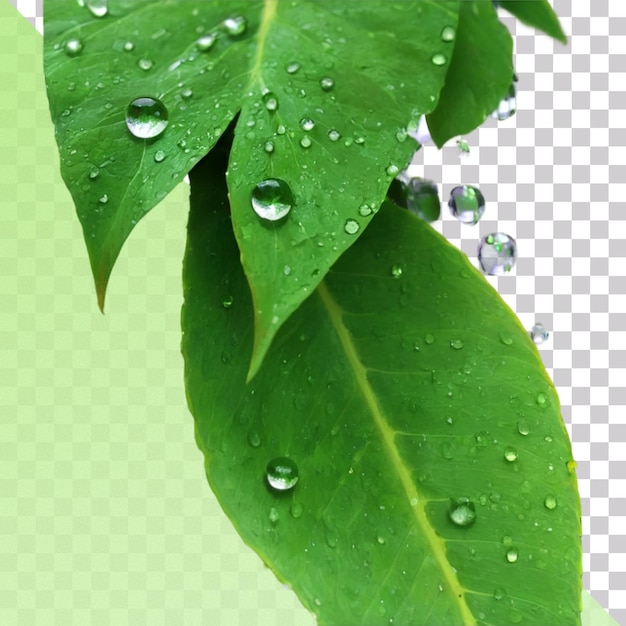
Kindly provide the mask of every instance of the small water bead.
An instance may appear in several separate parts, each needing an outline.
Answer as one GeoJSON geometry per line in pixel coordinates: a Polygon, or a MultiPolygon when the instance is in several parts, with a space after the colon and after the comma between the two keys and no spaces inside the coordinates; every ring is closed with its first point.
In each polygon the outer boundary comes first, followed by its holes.
{"type": "Polygon", "coordinates": [[[233,304],[234,300],[232,296],[226,296],[222,301],[222,306],[226,309],[230,308],[233,304]]]}
{"type": "Polygon", "coordinates": [[[152,60],[143,58],[139,60],[138,60],[137,64],[139,68],[145,71],[149,70],[153,67],[154,63],[152,60]]]}
{"type": "Polygon", "coordinates": [[[303,136],[305,137],[301,138],[300,143],[301,147],[305,148],[309,148],[312,144],[312,139],[308,136],[303,136]]]}
{"type": "Polygon", "coordinates": [[[264,149],[266,153],[270,153],[270,154],[274,152],[274,146],[273,142],[269,141],[266,141],[264,145],[264,149]]]}
{"type": "Polygon", "coordinates": [[[527,436],[530,432],[530,428],[527,421],[524,419],[520,419],[518,422],[518,432],[523,436],[527,436]]]}
{"type": "Polygon", "coordinates": [[[543,344],[549,337],[549,333],[542,324],[536,323],[532,328],[529,334],[534,343],[537,345],[543,344]]]}
{"type": "Polygon", "coordinates": [[[274,524],[278,522],[279,520],[279,514],[276,508],[271,506],[270,510],[268,518],[269,518],[270,522],[274,524]]]}
{"type": "Polygon", "coordinates": [[[397,165],[393,164],[390,164],[386,169],[386,173],[390,176],[395,176],[399,173],[399,169],[397,165]]]}
{"type": "Polygon", "coordinates": [[[100,204],[104,204],[108,203],[109,199],[109,198],[107,194],[103,194],[99,199],[100,204]]]}
{"type": "Polygon", "coordinates": [[[387,193],[388,198],[397,205],[408,210],[427,222],[432,222],[437,220],[440,215],[440,201],[437,186],[434,182],[417,177],[410,177],[403,174],[392,181],[387,193]]]}
{"type": "Polygon", "coordinates": [[[451,340],[450,341],[450,345],[453,349],[457,350],[461,350],[464,346],[464,342],[460,339],[453,339],[451,340]]]}
{"type": "Polygon", "coordinates": [[[539,406],[546,406],[548,401],[548,399],[545,393],[539,393],[536,398],[536,401],[539,406]]]}
{"type": "Polygon", "coordinates": [[[218,37],[217,33],[210,33],[204,35],[197,40],[196,45],[198,49],[203,52],[210,50],[216,42],[218,37]]]}
{"type": "Polygon", "coordinates": [[[283,219],[290,211],[294,202],[291,189],[287,183],[280,179],[271,178],[260,182],[254,188],[251,195],[251,205],[257,215],[263,219],[271,221],[277,221],[283,219]]]}
{"type": "Polygon", "coordinates": [[[447,26],[442,29],[441,33],[441,37],[442,41],[446,42],[450,42],[454,41],[456,34],[455,28],[451,26],[447,26]]]}
{"type": "Polygon", "coordinates": [[[290,459],[286,457],[278,457],[269,462],[266,469],[266,479],[270,487],[278,491],[284,491],[292,489],[297,483],[299,478],[297,465],[290,459]]]}
{"type": "Polygon", "coordinates": [[[352,219],[348,219],[345,223],[344,229],[346,233],[352,235],[356,234],[359,230],[360,229],[360,225],[357,220],[352,219]]]}
{"type": "Polygon", "coordinates": [[[501,121],[508,119],[514,115],[516,111],[516,89],[513,81],[510,86],[506,96],[501,100],[496,110],[492,114],[493,117],[501,121]]]}
{"type": "Polygon", "coordinates": [[[373,211],[371,207],[367,204],[364,204],[359,207],[358,212],[360,216],[365,217],[371,215],[373,211]]]}
{"type": "Polygon", "coordinates": [[[276,96],[273,92],[268,92],[263,95],[263,100],[265,107],[268,111],[272,112],[276,111],[279,107],[278,100],[276,96]]]}
{"type": "Polygon", "coordinates": [[[567,469],[569,474],[571,474],[576,470],[577,466],[577,462],[574,460],[569,460],[566,464],[567,469]]]}
{"type": "Polygon", "coordinates": [[[501,342],[506,345],[509,346],[513,344],[513,339],[511,335],[505,331],[501,331],[499,335],[501,342]]]}
{"type": "Polygon", "coordinates": [[[431,61],[434,65],[438,66],[442,66],[446,63],[447,59],[445,55],[441,53],[436,53],[431,57],[431,61]]]}
{"type": "Polygon", "coordinates": [[[301,516],[303,512],[303,505],[300,503],[293,503],[290,508],[290,512],[292,516],[293,517],[297,519],[297,518],[302,517],[301,516]]]}
{"type": "Polygon", "coordinates": [[[517,450],[510,446],[505,449],[504,454],[504,458],[509,462],[513,462],[517,460],[518,456],[517,450]]]}
{"type": "Polygon", "coordinates": [[[292,74],[293,74],[297,73],[300,68],[300,64],[297,62],[292,62],[287,65],[285,69],[286,69],[287,73],[292,74]]]}
{"type": "Polygon", "coordinates": [[[328,92],[332,90],[334,86],[334,80],[330,77],[324,77],[319,81],[320,87],[321,87],[323,91],[328,92]]]}
{"type": "Polygon", "coordinates": [[[126,123],[129,130],[135,137],[146,139],[157,137],[163,133],[168,124],[168,112],[166,107],[160,100],[149,97],[141,97],[132,101],[128,106],[126,116],[126,123]]]}
{"type": "Polygon", "coordinates": [[[99,168],[95,167],[91,169],[89,173],[89,178],[93,180],[99,176],[100,172],[99,168]]]}
{"type": "Polygon", "coordinates": [[[250,430],[248,433],[247,438],[249,445],[254,448],[258,448],[261,443],[261,436],[257,430],[250,430]]]}
{"type": "Polygon", "coordinates": [[[66,42],[64,47],[65,51],[68,56],[73,57],[77,56],[83,51],[83,46],[82,42],[78,39],[71,39],[66,42]]]}
{"type": "Polygon", "coordinates": [[[476,519],[475,505],[467,498],[463,497],[452,501],[451,505],[448,511],[448,516],[452,523],[460,527],[467,528],[473,525],[476,519]]]}
{"type": "Polygon", "coordinates": [[[544,501],[544,505],[546,509],[551,510],[555,509],[557,505],[557,501],[555,496],[553,494],[549,494],[545,496],[544,501]]]}
{"type": "Polygon", "coordinates": [[[506,595],[506,591],[502,588],[496,588],[493,595],[494,599],[499,600],[503,599],[506,595]]]}
{"type": "Polygon", "coordinates": [[[310,131],[315,127],[315,123],[312,119],[305,117],[300,120],[300,124],[301,128],[305,131],[310,131]]]}
{"type": "Polygon", "coordinates": [[[517,253],[516,243],[514,239],[504,233],[496,232],[498,233],[492,233],[482,238],[478,247],[478,260],[483,271],[488,274],[493,275],[502,275],[511,271],[515,264],[517,253]]]}
{"type": "Polygon", "coordinates": [[[87,0],[86,5],[90,12],[96,17],[103,17],[107,15],[108,11],[108,0],[87,0]]]}
{"type": "Polygon", "coordinates": [[[334,142],[339,140],[341,137],[340,133],[335,129],[332,129],[328,132],[328,136],[330,140],[334,142]]]}
{"type": "Polygon", "coordinates": [[[133,51],[135,47],[134,43],[132,41],[128,41],[124,43],[123,47],[124,51],[129,52],[133,51]]]}
{"type": "Polygon", "coordinates": [[[223,23],[223,26],[226,32],[231,36],[238,36],[244,33],[247,27],[246,19],[242,16],[236,16],[225,19],[223,23]]]}
{"type": "Polygon", "coordinates": [[[472,225],[477,223],[485,212],[485,200],[480,190],[473,186],[467,185],[455,187],[450,194],[448,205],[453,216],[463,223],[472,225]]]}
{"type": "Polygon", "coordinates": [[[391,269],[391,274],[394,278],[398,278],[402,276],[403,271],[401,266],[398,264],[394,264],[391,269]]]}
{"type": "Polygon", "coordinates": [[[164,151],[163,150],[159,150],[155,153],[154,157],[154,161],[158,163],[162,162],[165,159],[166,155],[164,151]]]}
{"type": "Polygon", "coordinates": [[[506,560],[510,563],[514,563],[518,560],[519,554],[519,552],[517,548],[510,548],[506,553],[506,560]]]}
{"type": "Polygon", "coordinates": [[[430,345],[433,344],[434,340],[434,336],[432,334],[428,333],[426,333],[424,339],[426,343],[426,344],[430,345]]]}
{"type": "Polygon", "coordinates": [[[276,133],[278,134],[276,135],[283,135],[286,133],[286,129],[285,125],[281,124],[277,127],[276,133]]]}

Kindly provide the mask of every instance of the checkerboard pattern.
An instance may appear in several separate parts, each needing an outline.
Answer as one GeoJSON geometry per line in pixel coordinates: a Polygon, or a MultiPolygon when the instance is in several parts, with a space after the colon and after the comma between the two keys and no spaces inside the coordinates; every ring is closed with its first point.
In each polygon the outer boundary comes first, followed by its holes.
{"type": "MultiPolygon", "coordinates": [[[[489,232],[502,231],[516,238],[519,258],[511,275],[489,278],[527,328],[540,321],[550,332],[550,339],[540,347],[544,362],[560,394],[563,417],[573,442],[583,509],[584,585],[620,624],[626,624],[626,309],[626,92],[623,81],[626,68],[626,4],[616,0],[554,0],[553,4],[570,42],[565,46],[516,22],[500,8],[500,15],[515,37],[515,65],[517,76],[517,114],[505,121],[488,120],[480,129],[465,137],[471,153],[462,159],[454,140],[440,151],[428,144],[417,154],[411,167],[414,173],[439,183],[444,203],[453,187],[460,184],[478,185],[488,202],[483,220],[475,227],[460,224],[445,209],[438,229],[475,261],[478,239],[489,232]]],[[[10,0],[30,22],[42,33],[42,0],[10,0]]],[[[228,551],[233,547],[223,546],[224,576],[230,576],[228,551]]],[[[257,594],[253,594],[250,606],[260,607],[257,594]]],[[[172,233],[176,246],[182,233],[172,233]]],[[[146,267],[138,275],[147,276],[146,267]]]]}

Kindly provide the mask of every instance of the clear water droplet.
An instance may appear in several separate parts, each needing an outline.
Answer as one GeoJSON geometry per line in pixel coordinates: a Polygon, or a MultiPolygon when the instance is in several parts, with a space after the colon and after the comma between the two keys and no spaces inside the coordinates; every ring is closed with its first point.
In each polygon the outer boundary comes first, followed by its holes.
{"type": "Polygon", "coordinates": [[[99,176],[100,172],[99,168],[95,167],[91,169],[89,173],[89,178],[93,180],[99,176]]]}
{"type": "Polygon", "coordinates": [[[364,217],[371,215],[373,211],[371,207],[367,204],[364,204],[360,206],[358,210],[359,214],[360,215],[364,217]]]}
{"type": "Polygon", "coordinates": [[[68,56],[73,57],[78,56],[82,52],[83,48],[83,44],[79,39],[73,38],[66,42],[64,47],[65,51],[68,56]]]}
{"type": "Polygon", "coordinates": [[[506,591],[502,588],[496,588],[493,595],[495,600],[500,600],[504,598],[506,594],[506,591]]]}
{"type": "Polygon", "coordinates": [[[328,136],[330,140],[334,142],[340,139],[341,137],[340,133],[335,129],[331,129],[328,133],[328,136]]]}
{"type": "Polygon", "coordinates": [[[231,36],[238,36],[242,34],[246,31],[247,25],[246,19],[242,16],[235,16],[226,19],[223,23],[223,26],[226,32],[231,36]]]}
{"type": "Polygon", "coordinates": [[[266,153],[273,153],[274,151],[274,143],[271,141],[266,141],[264,145],[264,149],[266,153]]]}
{"type": "Polygon", "coordinates": [[[137,64],[139,68],[145,71],[149,70],[153,67],[154,63],[152,60],[144,58],[138,60],[137,64]]]}
{"type": "Polygon", "coordinates": [[[135,137],[146,139],[158,137],[166,128],[168,124],[168,112],[166,107],[160,100],[149,97],[141,97],[132,101],[128,106],[126,116],[126,123],[129,130],[135,137]]]}
{"type": "Polygon", "coordinates": [[[327,92],[331,91],[334,87],[334,80],[330,77],[324,77],[319,81],[320,83],[320,87],[321,87],[323,91],[327,92]]]}
{"type": "Polygon", "coordinates": [[[450,26],[447,26],[442,29],[441,33],[441,37],[442,41],[446,42],[450,42],[454,41],[456,35],[456,31],[454,27],[450,26]]]}
{"type": "Polygon", "coordinates": [[[278,100],[276,96],[273,92],[266,92],[263,96],[263,101],[266,109],[271,112],[278,110],[279,106],[278,100]]]}
{"type": "Polygon", "coordinates": [[[458,339],[454,339],[450,340],[450,345],[453,349],[457,350],[461,350],[464,346],[464,342],[460,339],[456,338],[458,339]]]}
{"type": "Polygon", "coordinates": [[[286,131],[286,129],[285,125],[281,124],[277,127],[276,133],[279,135],[284,135],[286,131]]]}
{"type": "Polygon", "coordinates": [[[210,50],[216,42],[218,37],[217,33],[213,32],[214,33],[209,33],[204,35],[197,40],[196,45],[198,49],[203,52],[210,50]]]}
{"type": "Polygon", "coordinates": [[[399,169],[397,165],[393,164],[390,164],[386,169],[386,173],[390,176],[395,176],[399,173],[399,169]]]}
{"type": "Polygon", "coordinates": [[[291,275],[292,271],[292,270],[290,266],[286,264],[285,266],[284,264],[283,273],[286,277],[287,276],[291,275]]]}
{"type": "Polygon", "coordinates": [[[299,475],[297,465],[290,459],[286,457],[278,457],[269,462],[266,469],[266,479],[270,487],[278,491],[285,491],[293,488],[298,481],[299,475]]]}
{"type": "Polygon", "coordinates": [[[276,221],[283,219],[290,211],[294,203],[291,188],[284,180],[271,178],[260,182],[254,188],[251,195],[251,201],[252,207],[258,216],[265,220],[276,221]]]}
{"type": "Polygon", "coordinates": [[[467,498],[463,497],[452,501],[451,505],[448,511],[448,517],[453,524],[460,527],[467,528],[473,525],[476,519],[475,505],[467,498]]]}
{"type": "Polygon", "coordinates": [[[360,226],[359,222],[353,219],[347,219],[344,226],[344,231],[348,234],[352,235],[356,234],[359,230],[360,226]]]}
{"type": "Polygon", "coordinates": [[[312,119],[305,117],[300,120],[300,124],[301,128],[305,131],[310,131],[315,127],[315,123],[312,119]]]}
{"type": "Polygon", "coordinates": [[[549,333],[541,323],[536,323],[532,328],[529,334],[534,343],[537,345],[543,344],[549,337],[549,333]]]}
{"type": "Polygon", "coordinates": [[[433,222],[440,218],[440,201],[437,186],[434,182],[417,177],[411,177],[404,173],[392,181],[387,193],[388,198],[397,205],[408,210],[427,222],[433,222]]]}
{"type": "Polygon", "coordinates": [[[476,224],[485,212],[485,201],[481,192],[475,187],[468,185],[456,186],[451,192],[448,205],[453,216],[463,223],[468,224],[476,224]]]}
{"type": "Polygon", "coordinates": [[[108,11],[108,0],[86,0],[86,5],[90,12],[96,17],[103,17],[107,15],[108,11]]]}
{"type": "Polygon", "coordinates": [[[517,460],[518,456],[517,450],[513,447],[509,446],[505,448],[504,454],[504,458],[509,462],[513,462],[517,460]]]}
{"type": "Polygon", "coordinates": [[[514,115],[516,111],[516,90],[514,82],[512,82],[506,95],[500,102],[495,111],[493,111],[492,116],[500,121],[503,121],[508,119],[514,115]]]}
{"type": "Polygon", "coordinates": [[[301,516],[303,512],[303,505],[300,503],[295,502],[291,505],[290,510],[291,516],[297,519],[297,518],[302,517],[301,516]]]}
{"type": "Polygon", "coordinates": [[[520,419],[518,422],[518,431],[521,435],[526,436],[529,434],[530,430],[528,423],[525,419],[520,419]]]}
{"type": "Polygon", "coordinates": [[[109,198],[107,194],[103,194],[99,199],[100,204],[104,204],[108,203],[109,199],[109,198]]]}
{"type": "Polygon", "coordinates": [[[394,264],[391,269],[391,275],[395,278],[400,278],[402,275],[403,271],[402,266],[398,264],[394,264]]]}
{"type": "Polygon", "coordinates": [[[276,524],[279,520],[279,515],[278,511],[275,507],[271,507],[268,516],[269,520],[272,524],[276,524]]]}
{"type": "Polygon", "coordinates": [[[396,139],[399,143],[403,143],[406,139],[408,136],[407,130],[405,129],[401,129],[397,131],[395,135],[396,139]]]}
{"type": "Polygon", "coordinates": [[[285,69],[286,69],[287,73],[292,74],[293,74],[297,73],[300,68],[300,64],[297,62],[292,62],[287,65],[285,69]]]}
{"type": "Polygon", "coordinates": [[[518,560],[519,554],[519,553],[518,549],[513,547],[506,551],[506,560],[510,563],[514,563],[518,560]]]}
{"type": "Polygon", "coordinates": [[[222,306],[227,309],[231,307],[234,301],[233,297],[229,295],[225,297],[222,301],[222,306]]]}
{"type": "Polygon", "coordinates": [[[162,162],[165,159],[166,155],[164,151],[163,150],[159,150],[155,153],[154,157],[154,161],[158,163],[162,162]]]}
{"type": "Polygon", "coordinates": [[[513,339],[511,335],[507,332],[502,330],[499,334],[500,339],[502,343],[508,346],[512,345],[513,343],[513,339]]]}
{"type": "Polygon", "coordinates": [[[482,238],[478,247],[478,259],[483,272],[492,275],[502,275],[509,272],[515,265],[517,253],[516,243],[514,239],[504,233],[497,232],[488,235],[482,238]]]}
{"type": "Polygon", "coordinates": [[[312,140],[309,136],[305,136],[301,138],[300,143],[301,147],[305,148],[309,148],[312,144],[312,140]]]}
{"type": "Polygon", "coordinates": [[[536,401],[539,406],[546,406],[548,402],[548,399],[546,394],[541,392],[536,397],[536,401]]]}
{"type": "Polygon", "coordinates": [[[126,42],[125,42],[123,47],[124,51],[129,52],[133,51],[135,47],[134,43],[132,41],[128,41],[126,42]]]}
{"type": "Polygon", "coordinates": [[[186,100],[190,99],[193,95],[193,93],[192,89],[188,88],[184,88],[181,93],[181,97],[186,100]]]}
{"type": "Polygon", "coordinates": [[[261,444],[261,437],[258,431],[253,429],[248,432],[247,439],[250,446],[254,448],[258,448],[261,444]]]}
{"type": "Polygon", "coordinates": [[[446,56],[442,53],[436,53],[431,57],[431,61],[434,65],[439,66],[441,66],[445,64],[447,60],[446,56]]]}
{"type": "Polygon", "coordinates": [[[434,340],[434,336],[432,334],[428,333],[426,333],[424,339],[426,343],[426,344],[430,345],[433,344],[434,340]]]}
{"type": "Polygon", "coordinates": [[[545,496],[544,501],[544,505],[546,509],[551,510],[555,509],[557,505],[557,501],[555,496],[553,494],[549,494],[545,496]]]}

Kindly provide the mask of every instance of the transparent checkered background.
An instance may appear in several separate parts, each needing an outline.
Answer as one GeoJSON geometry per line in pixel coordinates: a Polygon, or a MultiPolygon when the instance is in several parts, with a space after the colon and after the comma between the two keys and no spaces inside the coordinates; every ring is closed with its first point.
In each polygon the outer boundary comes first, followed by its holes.
{"type": "MultiPolygon", "coordinates": [[[[626,4],[620,0],[554,0],[553,5],[570,40],[567,47],[521,25],[500,9],[500,15],[515,37],[515,66],[518,77],[517,114],[504,123],[489,119],[482,128],[466,137],[471,155],[461,159],[454,141],[440,151],[428,145],[418,153],[412,167],[415,173],[439,183],[444,200],[458,183],[479,186],[488,203],[482,222],[473,227],[462,225],[445,211],[439,230],[475,260],[478,239],[489,232],[504,231],[517,239],[519,258],[513,274],[490,280],[529,329],[538,320],[550,330],[550,340],[540,348],[545,364],[559,391],[564,419],[573,442],[583,509],[584,585],[620,624],[626,624],[626,297],[626,127],[625,123],[626,93],[626,4]]],[[[10,0],[30,22],[42,33],[42,0],[10,0]]]]}

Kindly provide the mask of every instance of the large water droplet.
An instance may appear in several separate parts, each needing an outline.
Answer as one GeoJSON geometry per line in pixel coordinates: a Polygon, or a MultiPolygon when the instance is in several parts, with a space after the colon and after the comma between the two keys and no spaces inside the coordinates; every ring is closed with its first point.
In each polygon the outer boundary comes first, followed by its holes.
{"type": "Polygon", "coordinates": [[[306,131],[310,131],[315,127],[315,123],[312,119],[305,117],[300,120],[300,125],[302,129],[306,131]]]}
{"type": "Polygon", "coordinates": [[[410,177],[404,174],[392,181],[387,193],[387,197],[397,205],[410,211],[422,219],[428,222],[436,221],[440,215],[440,203],[437,186],[434,182],[417,177],[410,177]]]}
{"type": "Polygon", "coordinates": [[[476,518],[475,505],[467,498],[463,497],[452,501],[448,514],[449,519],[457,526],[466,528],[474,524],[476,518]]]}
{"type": "Polygon", "coordinates": [[[549,338],[549,333],[543,325],[537,322],[532,328],[529,334],[534,343],[537,345],[543,344],[549,338]]]}
{"type": "Polygon", "coordinates": [[[464,346],[464,342],[460,339],[456,338],[450,340],[450,345],[453,349],[457,350],[461,350],[464,346]]]}
{"type": "Polygon", "coordinates": [[[290,211],[294,203],[292,193],[288,184],[284,180],[271,178],[260,182],[254,187],[251,197],[251,203],[254,210],[258,216],[266,220],[273,221],[277,221],[283,219],[290,211]]]}
{"type": "Polygon", "coordinates": [[[546,509],[551,510],[555,509],[557,505],[557,501],[555,496],[552,494],[548,494],[547,496],[546,494],[544,501],[544,505],[546,509]]]}
{"type": "Polygon", "coordinates": [[[330,140],[334,142],[339,140],[341,138],[341,134],[335,129],[331,129],[328,133],[328,136],[330,140]]]}
{"type": "Polygon", "coordinates": [[[360,227],[359,222],[353,219],[348,219],[345,223],[344,229],[347,234],[353,235],[357,233],[359,231],[360,227]]]}
{"type": "Polygon", "coordinates": [[[68,56],[73,57],[78,56],[82,52],[83,46],[82,42],[78,39],[73,38],[66,42],[64,47],[65,51],[68,56]]]}
{"type": "Polygon", "coordinates": [[[509,563],[513,563],[517,561],[518,559],[519,553],[518,549],[513,547],[506,551],[506,559],[509,563]]]}
{"type": "Polygon", "coordinates": [[[87,0],[86,5],[90,12],[96,17],[103,17],[107,15],[108,11],[108,0],[87,0]]]}
{"type": "Polygon", "coordinates": [[[456,186],[451,192],[448,205],[453,216],[463,223],[468,224],[476,224],[485,212],[485,201],[481,192],[475,187],[468,185],[456,186]]]}
{"type": "Polygon", "coordinates": [[[231,36],[238,36],[244,33],[246,29],[247,25],[246,19],[242,16],[235,16],[226,19],[223,23],[223,26],[226,32],[231,36]]]}
{"type": "Polygon", "coordinates": [[[327,92],[332,90],[335,84],[333,79],[329,77],[324,77],[318,82],[320,82],[320,86],[322,90],[327,92]]]}
{"type": "Polygon", "coordinates": [[[496,110],[492,114],[492,116],[500,121],[503,121],[513,116],[516,111],[516,89],[513,81],[510,86],[506,96],[501,100],[496,110]]]}
{"type": "Polygon", "coordinates": [[[285,491],[293,488],[298,481],[298,469],[296,464],[290,459],[286,457],[278,457],[269,462],[266,469],[266,479],[270,487],[278,491],[285,491]]]}
{"type": "Polygon", "coordinates": [[[441,37],[442,41],[446,42],[450,42],[454,41],[456,33],[455,28],[451,26],[447,26],[442,29],[441,33],[441,37]]]}
{"type": "Polygon", "coordinates": [[[518,431],[521,435],[526,436],[530,433],[530,428],[527,421],[523,418],[518,421],[518,431]]]}
{"type": "Polygon", "coordinates": [[[163,133],[168,124],[168,112],[166,107],[160,100],[149,97],[141,97],[134,100],[128,105],[126,117],[126,123],[129,130],[135,137],[146,139],[156,137],[163,133]]]}
{"type": "Polygon", "coordinates": [[[275,111],[279,108],[279,104],[276,95],[272,92],[266,92],[263,97],[263,101],[266,109],[271,112],[275,111]]]}
{"type": "Polygon", "coordinates": [[[445,64],[447,60],[446,56],[444,54],[440,53],[435,53],[431,58],[432,63],[437,66],[441,66],[445,64]]]}
{"type": "Polygon", "coordinates": [[[300,145],[304,148],[308,148],[312,145],[312,141],[310,137],[308,135],[303,137],[302,137],[300,141],[300,145]]]}
{"type": "Polygon", "coordinates": [[[516,243],[514,239],[504,233],[497,232],[488,235],[482,238],[478,247],[478,259],[481,267],[484,272],[491,275],[502,275],[509,272],[514,267],[516,260],[516,243]]]}
{"type": "Polygon", "coordinates": [[[165,159],[166,155],[164,151],[163,150],[159,150],[155,153],[154,157],[154,161],[158,163],[162,162],[165,159]]]}
{"type": "Polygon", "coordinates": [[[218,37],[217,33],[213,32],[213,33],[206,34],[199,38],[196,43],[197,48],[201,51],[207,51],[211,49],[214,45],[218,37]]]}
{"type": "Polygon", "coordinates": [[[513,462],[517,460],[518,456],[517,450],[514,448],[510,446],[506,447],[504,453],[504,458],[509,462],[513,462]]]}
{"type": "Polygon", "coordinates": [[[267,141],[264,145],[264,149],[266,153],[270,153],[270,154],[274,152],[274,143],[271,141],[267,141]]]}

